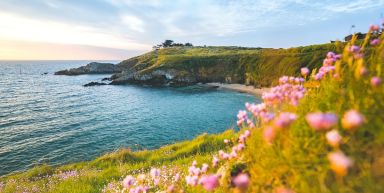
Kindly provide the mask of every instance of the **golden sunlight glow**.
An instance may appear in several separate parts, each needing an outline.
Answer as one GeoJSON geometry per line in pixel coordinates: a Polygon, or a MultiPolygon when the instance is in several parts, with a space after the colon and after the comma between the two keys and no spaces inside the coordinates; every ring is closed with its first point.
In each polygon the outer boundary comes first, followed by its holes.
{"type": "Polygon", "coordinates": [[[104,49],[137,50],[145,51],[150,49],[152,45],[148,45],[135,42],[126,37],[117,33],[106,33],[95,28],[69,24],[65,23],[33,19],[27,18],[12,14],[6,13],[0,13],[0,59],[48,59],[56,57],[56,59],[67,58],[74,59],[79,58],[83,59],[88,57],[98,59],[109,59],[114,54],[108,53],[104,53],[100,50],[104,49]],[[89,49],[83,49],[87,46],[93,47],[97,47],[100,49],[89,49]]]}

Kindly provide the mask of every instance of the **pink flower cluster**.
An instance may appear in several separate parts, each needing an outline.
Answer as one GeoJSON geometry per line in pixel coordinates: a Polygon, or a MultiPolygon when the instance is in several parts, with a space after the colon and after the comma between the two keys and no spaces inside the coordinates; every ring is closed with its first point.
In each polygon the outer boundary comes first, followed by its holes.
{"type": "Polygon", "coordinates": [[[336,54],[333,52],[328,52],[326,57],[323,62],[323,66],[319,69],[319,72],[314,75],[313,78],[313,79],[318,81],[324,78],[325,75],[330,74],[333,76],[337,76],[334,73],[335,70],[334,63],[341,58],[341,55],[337,54],[336,54]]]}
{"type": "Polygon", "coordinates": [[[298,105],[298,101],[302,98],[304,97],[305,89],[302,83],[304,83],[304,78],[292,77],[284,76],[279,79],[279,85],[274,87],[268,92],[262,94],[262,98],[264,102],[264,104],[268,106],[273,105],[288,103],[292,105],[298,105]]]}

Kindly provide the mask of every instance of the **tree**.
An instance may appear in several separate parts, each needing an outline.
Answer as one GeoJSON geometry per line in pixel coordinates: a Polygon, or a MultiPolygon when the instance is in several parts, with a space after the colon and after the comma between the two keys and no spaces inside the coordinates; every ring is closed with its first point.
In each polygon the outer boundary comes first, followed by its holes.
{"type": "Polygon", "coordinates": [[[189,47],[193,47],[192,43],[185,43],[185,46],[189,47]]]}
{"type": "Polygon", "coordinates": [[[167,47],[172,47],[174,41],[172,40],[165,40],[162,44],[162,45],[164,48],[167,47]]]}

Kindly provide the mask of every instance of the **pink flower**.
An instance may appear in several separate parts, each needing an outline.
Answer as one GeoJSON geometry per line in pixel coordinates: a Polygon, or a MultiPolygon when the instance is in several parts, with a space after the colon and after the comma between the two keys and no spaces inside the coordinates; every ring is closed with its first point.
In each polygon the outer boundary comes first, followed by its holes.
{"type": "Polygon", "coordinates": [[[361,126],[364,122],[364,116],[357,111],[355,110],[348,110],[344,115],[342,119],[342,124],[343,128],[351,130],[353,130],[361,126]]]}
{"type": "Polygon", "coordinates": [[[186,182],[188,185],[195,186],[198,184],[198,176],[186,176],[186,182]]]}
{"type": "Polygon", "coordinates": [[[152,168],[150,172],[150,176],[151,174],[152,178],[155,178],[159,176],[160,174],[160,170],[156,168],[152,168]]]}
{"type": "Polygon", "coordinates": [[[334,147],[338,147],[340,142],[342,138],[337,130],[333,130],[326,133],[326,138],[329,144],[334,147]]]}
{"type": "Polygon", "coordinates": [[[349,49],[350,52],[356,53],[360,52],[360,47],[355,45],[352,45],[349,49]]]}
{"type": "Polygon", "coordinates": [[[208,176],[204,176],[200,179],[202,186],[203,184],[204,189],[208,191],[212,191],[219,186],[219,177],[216,175],[210,175],[208,176]]]}
{"type": "Polygon", "coordinates": [[[365,69],[364,65],[360,70],[360,75],[364,76],[368,74],[368,71],[366,67],[365,69]]]}
{"type": "Polygon", "coordinates": [[[229,143],[229,140],[228,139],[224,139],[224,143],[227,144],[229,143]]]}
{"type": "Polygon", "coordinates": [[[348,168],[352,166],[352,162],[343,152],[339,151],[335,152],[333,152],[328,154],[328,160],[329,160],[331,165],[331,169],[337,174],[341,176],[345,176],[347,174],[348,170],[348,168]]]}
{"type": "Polygon", "coordinates": [[[204,173],[206,173],[208,171],[209,165],[205,163],[202,165],[201,171],[204,173]]]}
{"type": "Polygon", "coordinates": [[[374,39],[370,41],[370,43],[372,46],[376,46],[376,45],[380,44],[380,40],[378,39],[374,39]]]}
{"type": "Polygon", "coordinates": [[[212,163],[213,167],[217,167],[218,163],[219,163],[219,159],[218,158],[214,156],[212,160],[212,163]]]}
{"type": "Polygon", "coordinates": [[[310,70],[308,68],[304,67],[305,68],[301,68],[301,75],[304,76],[304,77],[309,75],[310,70]]]}
{"type": "Polygon", "coordinates": [[[237,151],[239,151],[243,150],[245,146],[243,145],[245,144],[239,143],[237,146],[237,151]]]}
{"type": "Polygon", "coordinates": [[[125,177],[122,184],[123,184],[124,187],[128,189],[129,188],[135,183],[135,178],[130,175],[129,175],[125,177]]]}
{"type": "Polygon", "coordinates": [[[267,143],[271,144],[276,136],[276,132],[273,127],[266,127],[264,130],[263,135],[264,139],[267,143]]]}
{"type": "Polygon", "coordinates": [[[371,85],[375,87],[379,86],[381,83],[381,79],[380,78],[375,76],[376,77],[372,77],[371,80],[371,85]]]}
{"type": "Polygon", "coordinates": [[[296,115],[292,113],[284,112],[282,113],[280,113],[278,117],[275,119],[274,124],[275,127],[281,129],[289,127],[291,123],[295,120],[296,120],[296,115]]]}
{"type": "Polygon", "coordinates": [[[248,130],[247,129],[244,133],[244,135],[247,139],[251,134],[252,133],[248,130]]]}
{"type": "Polygon", "coordinates": [[[180,174],[178,172],[174,177],[174,181],[176,182],[180,180],[180,174]]]}
{"type": "Polygon", "coordinates": [[[169,193],[173,193],[175,189],[174,185],[170,185],[169,187],[168,185],[167,192],[169,193]]]}
{"type": "Polygon", "coordinates": [[[238,174],[234,179],[233,182],[235,185],[237,187],[241,189],[246,189],[249,185],[249,177],[248,175],[244,173],[242,173],[238,174]]]}
{"type": "Polygon", "coordinates": [[[307,114],[305,118],[310,127],[314,129],[319,131],[322,130],[326,130],[330,129],[336,125],[338,121],[338,119],[336,115],[332,113],[328,113],[314,112],[316,113],[311,113],[307,114]]]}
{"type": "Polygon", "coordinates": [[[371,24],[370,27],[370,31],[379,31],[380,28],[379,25],[375,25],[371,24]]]}

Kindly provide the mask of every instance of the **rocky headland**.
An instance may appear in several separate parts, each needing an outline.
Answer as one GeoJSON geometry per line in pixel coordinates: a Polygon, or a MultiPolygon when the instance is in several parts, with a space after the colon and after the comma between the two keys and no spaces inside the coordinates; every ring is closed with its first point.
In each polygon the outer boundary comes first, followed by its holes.
{"type": "Polygon", "coordinates": [[[70,75],[68,76],[87,74],[109,74],[121,72],[121,70],[115,65],[111,63],[106,63],[92,62],[84,66],[82,66],[78,68],[73,68],[59,71],[55,72],[55,75],[70,75]]]}
{"type": "MultiPolygon", "coordinates": [[[[94,62],[82,67],[59,71],[54,74],[59,75],[103,74],[109,73],[114,74],[106,79],[113,85],[126,84],[136,84],[156,86],[186,86],[193,85],[197,83],[211,83],[240,84],[258,88],[269,87],[276,83],[277,78],[283,75],[295,75],[299,74],[300,68],[305,66],[311,69],[316,68],[322,64],[322,58],[327,51],[335,49],[335,44],[322,44],[309,46],[285,49],[257,48],[229,47],[176,47],[157,49],[139,56],[133,57],[116,64],[94,62]]],[[[249,90],[241,88],[240,90],[249,90]]]]}

